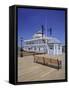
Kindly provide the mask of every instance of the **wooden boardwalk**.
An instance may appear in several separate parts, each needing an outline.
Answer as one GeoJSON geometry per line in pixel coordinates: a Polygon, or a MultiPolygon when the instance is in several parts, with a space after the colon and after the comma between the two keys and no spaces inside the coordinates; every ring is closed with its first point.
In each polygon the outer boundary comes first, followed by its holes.
{"type": "Polygon", "coordinates": [[[32,81],[36,81],[45,80],[53,80],[64,79],[65,77],[65,71],[64,69],[65,65],[64,67],[65,62],[64,64],[65,59],[64,61],[64,54],[62,57],[63,61],[62,62],[62,69],[58,70],[47,66],[36,63],[34,63],[34,59],[33,55],[29,56],[26,56],[22,58],[18,57],[18,82],[32,81]]]}

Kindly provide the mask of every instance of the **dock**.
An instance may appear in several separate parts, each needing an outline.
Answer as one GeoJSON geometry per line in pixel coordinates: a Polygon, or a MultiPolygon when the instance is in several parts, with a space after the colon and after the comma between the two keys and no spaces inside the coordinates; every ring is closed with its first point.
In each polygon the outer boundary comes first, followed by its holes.
{"type": "Polygon", "coordinates": [[[18,57],[18,82],[21,82],[34,81],[49,80],[54,80],[65,79],[65,55],[63,54],[64,55],[59,56],[61,55],[57,56],[60,57],[58,58],[62,60],[62,68],[58,70],[49,66],[45,65],[43,65],[39,63],[34,62],[34,56],[33,55],[29,55],[28,57],[28,55],[21,58],[22,57],[18,57]]]}

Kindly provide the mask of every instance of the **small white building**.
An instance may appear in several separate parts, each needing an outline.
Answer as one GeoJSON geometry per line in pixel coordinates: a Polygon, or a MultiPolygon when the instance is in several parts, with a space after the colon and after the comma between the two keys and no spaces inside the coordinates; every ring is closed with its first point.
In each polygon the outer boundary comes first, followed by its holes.
{"type": "Polygon", "coordinates": [[[57,39],[53,37],[46,37],[44,34],[42,38],[42,33],[43,32],[39,31],[37,33],[33,35],[32,39],[26,40],[24,40],[24,50],[29,51],[41,53],[45,53],[49,54],[54,55],[62,54],[62,46],[61,42],[57,39]]]}

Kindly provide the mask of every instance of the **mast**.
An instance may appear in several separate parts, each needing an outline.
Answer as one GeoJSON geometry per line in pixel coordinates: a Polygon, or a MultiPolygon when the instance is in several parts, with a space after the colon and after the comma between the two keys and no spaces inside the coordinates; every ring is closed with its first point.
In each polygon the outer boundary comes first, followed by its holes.
{"type": "MultiPolygon", "coordinates": [[[[43,39],[44,31],[44,26],[42,24],[41,28],[42,26],[42,40],[44,44],[45,44],[45,40],[43,39]]],[[[44,46],[44,55],[45,53],[45,45],[44,46]]]]}

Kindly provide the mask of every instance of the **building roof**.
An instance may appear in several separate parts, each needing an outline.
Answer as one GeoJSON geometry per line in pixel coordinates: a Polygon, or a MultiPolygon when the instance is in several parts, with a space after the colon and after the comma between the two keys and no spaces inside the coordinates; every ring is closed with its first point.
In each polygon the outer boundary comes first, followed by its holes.
{"type": "MultiPolygon", "coordinates": [[[[33,35],[33,38],[41,38],[42,36],[42,31],[39,31],[33,35]]],[[[43,36],[44,37],[45,37],[44,33],[43,36]]]]}
{"type": "Polygon", "coordinates": [[[48,43],[61,43],[60,40],[56,39],[58,38],[51,37],[48,41],[48,43]]]}
{"type": "Polygon", "coordinates": [[[38,32],[34,34],[32,39],[24,40],[24,42],[33,41],[43,39],[47,40],[47,43],[54,43],[52,44],[57,43],[61,43],[60,40],[56,39],[58,38],[52,37],[48,37],[44,35],[43,36],[42,38],[42,33],[43,32],[39,31],[38,32]]]}
{"type": "Polygon", "coordinates": [[[42,34],[42,31],[39,31],[35,34],[42,34]]]}

